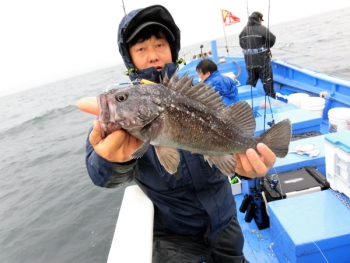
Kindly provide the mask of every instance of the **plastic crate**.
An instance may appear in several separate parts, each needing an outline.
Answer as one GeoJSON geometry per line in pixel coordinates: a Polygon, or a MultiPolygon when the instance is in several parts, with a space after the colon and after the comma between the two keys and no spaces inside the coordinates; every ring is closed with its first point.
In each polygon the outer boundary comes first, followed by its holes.
{"type": "Polygon", "coordinates": [[[325,136],[325,147],[326,157],[325,155],[326,163],[326,175],[327,179],[330,184],[331,188],[342,193],[348,197],[350,197],[350,131],[341,131],[343,132],[332,133],[325,136]]]}

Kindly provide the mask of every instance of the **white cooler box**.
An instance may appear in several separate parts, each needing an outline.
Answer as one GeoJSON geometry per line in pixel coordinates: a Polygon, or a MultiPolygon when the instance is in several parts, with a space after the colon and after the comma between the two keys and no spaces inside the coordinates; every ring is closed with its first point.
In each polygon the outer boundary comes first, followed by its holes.
{"type": "Polygon", "coordinates": [[[348,197],[350,197],[350,130],[327,134],[325,137],[325,144],[326,174],[327,180],[330,184],[331,188],[340,192],[344,194],[348,197]]]}

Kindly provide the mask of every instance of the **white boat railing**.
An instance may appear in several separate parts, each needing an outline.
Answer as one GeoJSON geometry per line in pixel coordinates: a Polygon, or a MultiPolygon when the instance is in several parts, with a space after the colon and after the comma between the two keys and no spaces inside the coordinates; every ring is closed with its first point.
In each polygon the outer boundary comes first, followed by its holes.
{"type": "Polygon", "coordinates": [[[126,187],[117,222],[112,244],[110,250],[107,263],[133,263],[137,262],[150,263],[152,262],[153,239],[153,229],[154,209],[153,204],[147,196],[143,192],[138,185],[126,187]]]}

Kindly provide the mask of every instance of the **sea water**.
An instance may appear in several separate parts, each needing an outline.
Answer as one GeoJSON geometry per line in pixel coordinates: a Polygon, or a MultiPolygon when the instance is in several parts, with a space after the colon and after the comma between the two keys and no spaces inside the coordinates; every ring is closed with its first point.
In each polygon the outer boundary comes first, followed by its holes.
{"type": "MultiPolygon", "coordinates": [[[[87,263],[106,263],[125,187],[114,189],[105,189],[93,185],[85,168],[85,144],[88,130],[91,126],[95,117],[79,111],[75,105],[81,97],[94,96],[104,91],[108,85],[129,80],[122,73],[125,69],[123,64],[115,66],[0,98],[0,208],[0,262],[9,263],[55,262],[60,263],[82,262],[87,263]]],[[[350,35],[347,25],[350,18],[350,8],[276,25],[269,28],[277,37],[276,45],[272,49],[273,59],[284,59],[296,64],[319,71],[350,79],[350,48],[347,43],[350,35]]],[[[230,55],[241,55],[237,35],[227,36],[230,55]]],[[[219,53],[226,56],[225,39],[218,39],[219,53]]],[[[199,46],[205,43],[182,48],[182,54],[188,54],[190,50],[199,50],[199,46]]],[[[211,39],[207,41],[208,48],[211,39]]]]}

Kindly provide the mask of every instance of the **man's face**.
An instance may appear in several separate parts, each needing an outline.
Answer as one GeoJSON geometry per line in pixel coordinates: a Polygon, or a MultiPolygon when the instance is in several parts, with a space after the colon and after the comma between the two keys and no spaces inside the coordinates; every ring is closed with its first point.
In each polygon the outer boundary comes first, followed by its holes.
{"type": "Polygon", "coordinates": [[[163,69],[166,63],[172,63],[172,58],[170,46],[163,32],[160,33],[161,38],[157,39],[156,36],[152,35],[151,38],[143,41],[138,41],[136,44],[129,48],[129,53],[131,57],[132,61],[134,65],[137,69],[142,70],[147,68],[154,67],[159,71],[163,69]]]}

